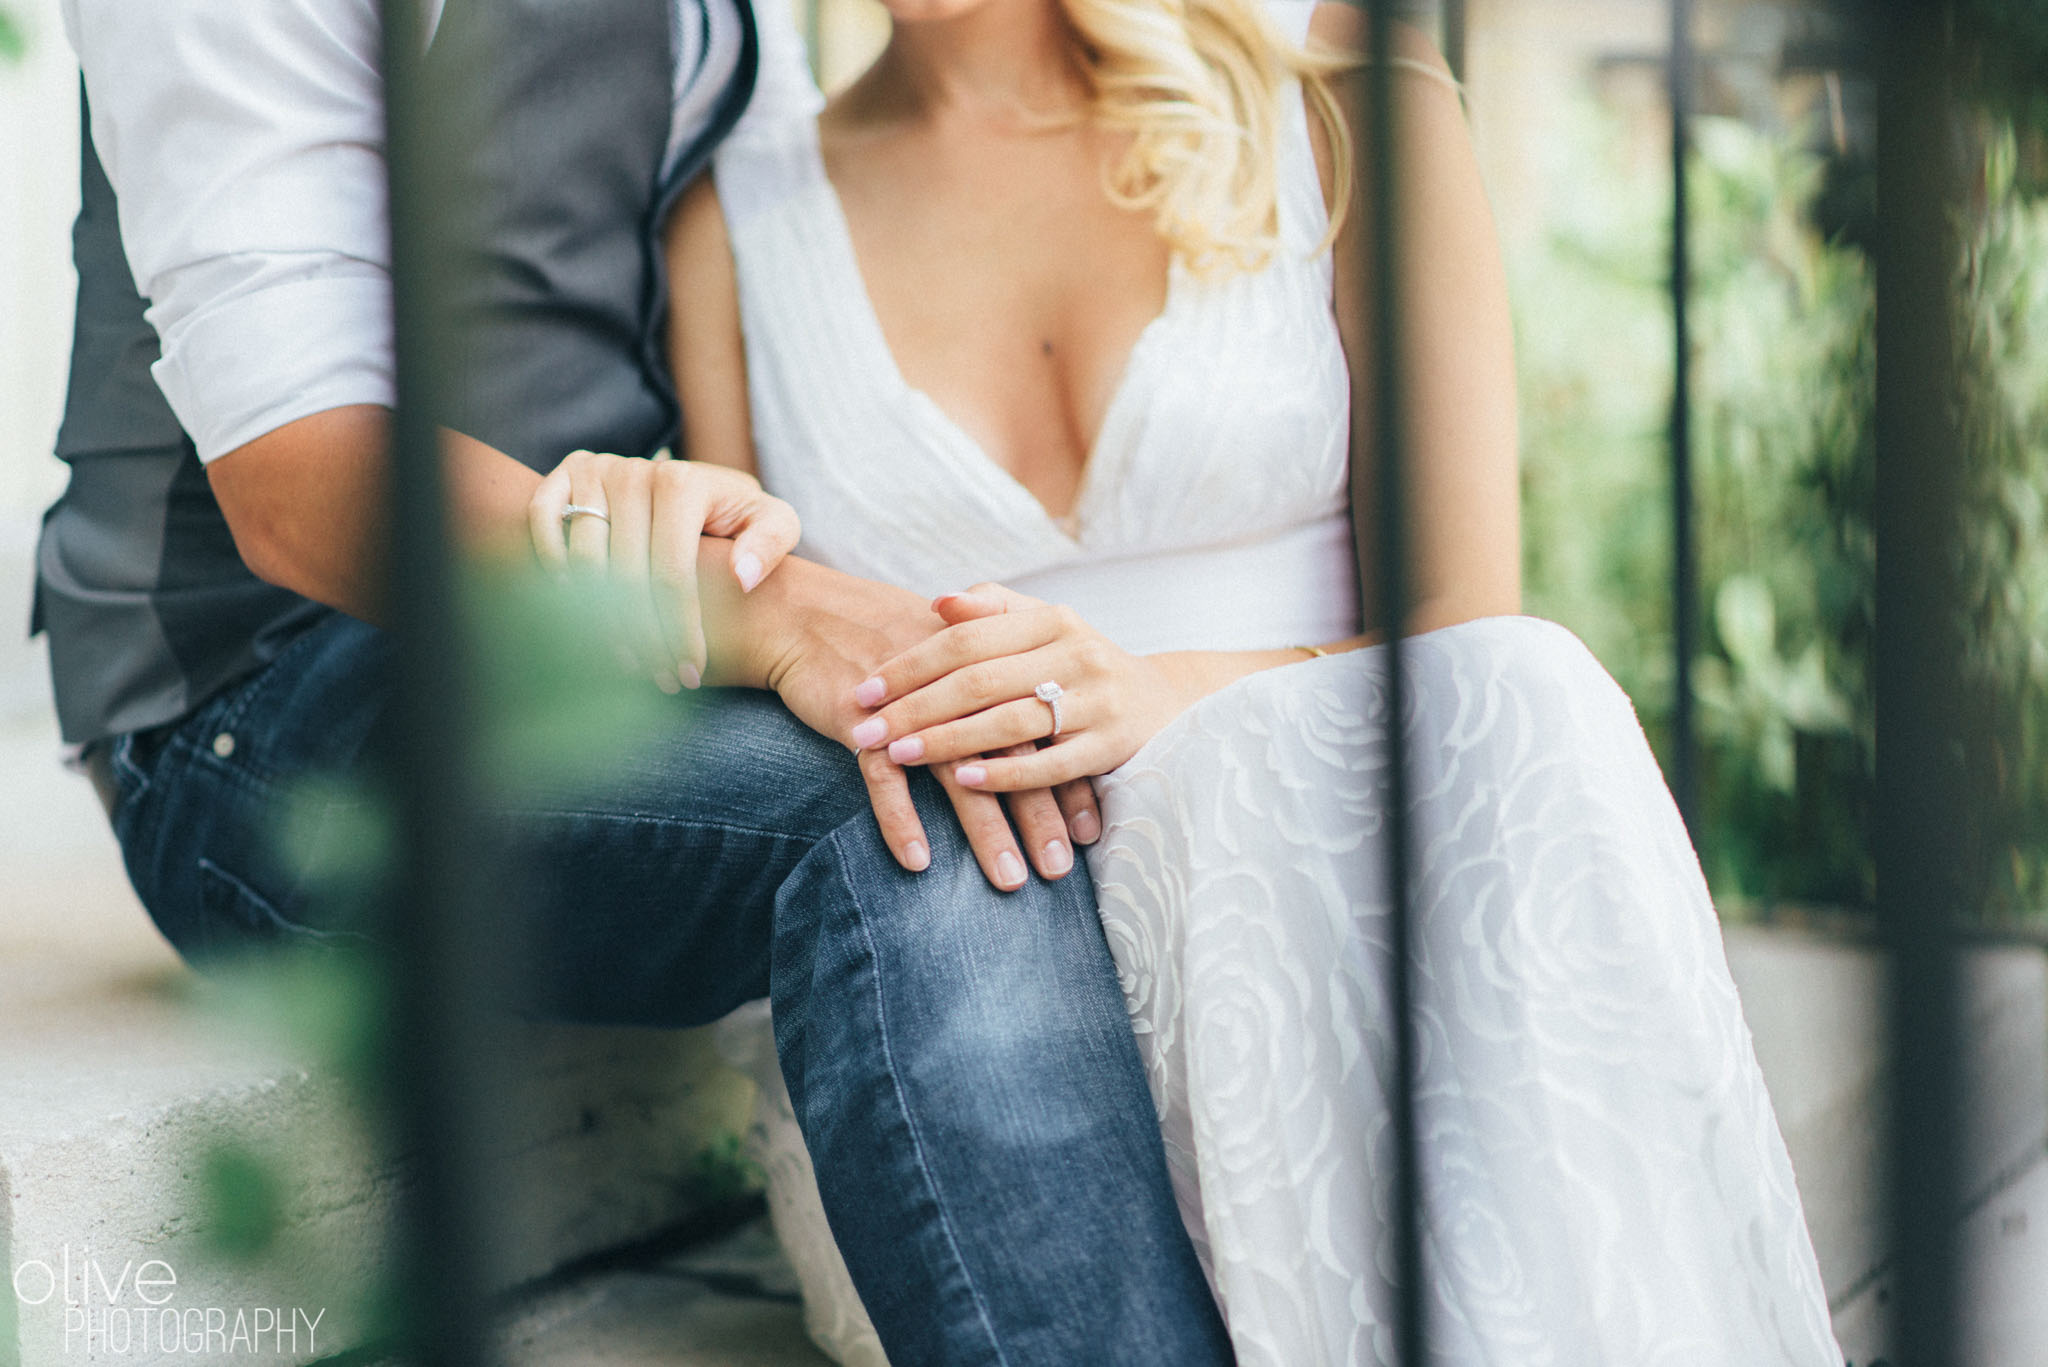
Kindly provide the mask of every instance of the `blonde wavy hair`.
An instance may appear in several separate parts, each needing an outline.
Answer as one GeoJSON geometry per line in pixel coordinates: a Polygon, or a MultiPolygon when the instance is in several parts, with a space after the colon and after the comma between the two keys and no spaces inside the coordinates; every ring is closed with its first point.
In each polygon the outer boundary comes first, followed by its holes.
{"type": "Polygon", "coordinates": [[[1324,47],[1295,45],[1266,17],[1259,0],[1061,0],[1082,52],[1096,124],[1130,136],[1127,151],[1105,169],[1105,190],[1119,206],[1154,213],[1161,236],[1190,268],[1201,274],[1260,269],[1279,248],[1277,177],[1283,90],[1290,80],[1300,80],[1311,112],[1327,133],[1336,170],[1330,226],[1321,247],[1334,240],[1352,196],[1353,172],[1350,127],[1330,88],[1330,78],[1355,64],[1353,59],[1324,47]]]}

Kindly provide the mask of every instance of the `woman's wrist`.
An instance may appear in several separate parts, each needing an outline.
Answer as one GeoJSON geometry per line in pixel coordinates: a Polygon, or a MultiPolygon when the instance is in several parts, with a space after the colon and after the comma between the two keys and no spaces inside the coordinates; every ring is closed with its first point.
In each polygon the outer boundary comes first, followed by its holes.
{"type": "MultiPolygon", "coordinates": [[[[1309,646],[1289,647],[1268,650],[1167,652],[1148,656],[1168,682],[1171,695],[1179,701],[1174,715],[1211,694],[1249,675],[1285,665],[1302,663],[1314,657],[1309,646]]],[[[1324,655],[1341,653],[1369,642],[1365,636],[1314,646],[1313,651],[1324,655]]]]}

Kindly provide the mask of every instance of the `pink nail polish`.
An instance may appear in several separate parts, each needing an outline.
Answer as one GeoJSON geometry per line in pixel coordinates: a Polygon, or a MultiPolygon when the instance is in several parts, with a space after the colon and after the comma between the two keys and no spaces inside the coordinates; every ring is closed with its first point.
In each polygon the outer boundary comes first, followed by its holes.
{"type": "Polygon", "coordinates": [[[977,764],[961,765],[955,772],[955,779],[964,786],[975,787],[984,783],[987,778],[987,772],[984,766],[977,764]]]}
{"type": "Polygon", "coordinates": [[[684,665],[680,672],[680,680],[682,687],[693,690],[700,688],[702,681],[701,671],[693,665],[684,665]]]}
{"type": "Polygon", "coordinates": [[[853,728],[851,734],[852,743],[859,749],[866,749],[880,742],[887,735],[887,724],[882,718],[868,718],[853,728]]]}
{"type": "Polygon", "coordinates": [[[751,592],[760,582],[764,573],[762,563],[758,557],[749,551],[740,551],[734,555],[731,567],[744,592],[751,592]]]}
{"type": "Polygon", "coordinates": [[[1021,886],[1025,879],[1025,873],[1021,862],[1015,854],[1005,850],[996,859],[998,879],[1002,886],[1013,888],[1021,886]]]}
{"type": "Polygon", "coordinates": [[[888,749],[889,758],[897,764],[908,764],[915,763],[923,758],[925,753],[925,743],[920,737],[907,737],[892,742],[888,749]]]}
{"type": "Polygon", "coordinates": [[[853,692],[857,705],[864,707],[873,707],[880,703],[886,694],[886,682],[878,677],[872,677],[860,683],[853,692]]]}
{"type": "Polygon", "coordinates": [[[905,862],[914,871],[922,871],[929,867],[930,861],[929,853],[923,841],[914,840],[907,843],[904,849],[905,862]]]}

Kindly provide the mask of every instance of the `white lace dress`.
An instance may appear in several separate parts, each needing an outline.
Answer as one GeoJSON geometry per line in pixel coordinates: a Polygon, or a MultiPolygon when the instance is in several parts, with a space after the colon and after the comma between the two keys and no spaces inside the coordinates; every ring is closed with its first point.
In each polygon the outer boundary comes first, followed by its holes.
{"type": "MultiPolygon", "coordinates": [[[[1536,619],[1499,617],[1416,638],[1404,735],[1411,754],[1424,1231],[1434,1356],[1462,1367],[1838,1367],[1819,1275],[1699,868],[1628,700],[1572,634],[1536,619]]],[[[723,148],[715,169],[736,256],[761,475],[804,516],[806,554],[846,570],[934,594],[990,579],[1069,605],[1130,649],[1263,648],[1351,635],[1358,624],[1346,499],[1347,385],[1331,307],[1330,260],[1312,254],[1326,221],[1298,93],[1285,112],[1281,259],[1262,273],[1210,283],[1175,270],[1164,312],[1139,338],[1091,454],[1074,517],[1059,523],[894,367],[808,120],[723,148]]],[[[1244,1364],[1391,1364],[1387,1158],[1392,1025],[1386,1006],[1384,651],[1371,649],[1261,672],[1197,704],[1099,785],[1107,831],[1087,855],[1159,1115],[1175,1193],[1244,1364]]],[[[813,1336],[843,1362],[883,1361],[836,1255],[759,1010],[727,1027],[729,1046],[764,1082],[758,1134],[778,1229],[804,1281],[813,1336]]],[[[1311,5],[1279,0],[1270,11],[1298,36],[1311,5]]]]}

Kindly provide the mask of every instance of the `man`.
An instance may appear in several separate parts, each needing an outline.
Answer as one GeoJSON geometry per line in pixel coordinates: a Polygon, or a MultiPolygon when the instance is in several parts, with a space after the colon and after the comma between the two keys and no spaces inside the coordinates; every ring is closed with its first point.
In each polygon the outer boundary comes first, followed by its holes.
{"type": "MultiPolygon", "coordinates": [[[[769,991],[786,1075],[849,1268],[896,1363],[1220,1363],[1230,1351],[1169,1193],[1152,1110],[1091,901],[1050,796],[1015,814],[1043,880],[1028,879],[1010,825],[984,795],[957,793],[955,822],[927,782],[910,807],[902,773],[820,737],[782,704],[838,736],[854,719],[852,689],[878,662],[940,625],[913,597],[791,559],[745,593],[731,542],[707,537],[664,587],[696,577],[714,633],[709,689],[682,723],[650,736],[602,792],[525,792],[498,820],[538,915],[514,931],[534,947],[525,1008],[574,1020],[696,1025],[769,991]]],[[[49,632],[61,720],[100,782],[135,885],[163,933],[193,959],[252,943],[361,933],[268,853],[264,818],[284,788],[309,775],[353,773],[377,744],[388,642],[376,627],[391,361],[377,13],[373,0],[65,0],[89,100],[76,345],[60,453],[74,469],[40,549],[36,621],[49,632]]],[[[439,19],[426,75],[460,89],[482,129],[458,194],[487,220],[465,284],[463,402],[446,445],[454,522],[472,546],[525,545],[529,501],[543,474],[576,447],[647,458],[673,436],[677,414],[657,341],[664,293],[655,238],[665,207],[740,117],[783,117],[808,97],[802,71],[763,58],[744,0],[459,0],[439,19]]],[[[648,497],[610,509],[612,548],[659,540],[696,467],[635,467],[648,497]]],[[[773,500],[723,485],[723,521],[773,538],[773,500]]],[[[661,598],[670,640],[690,596],[661,598]]]]}

